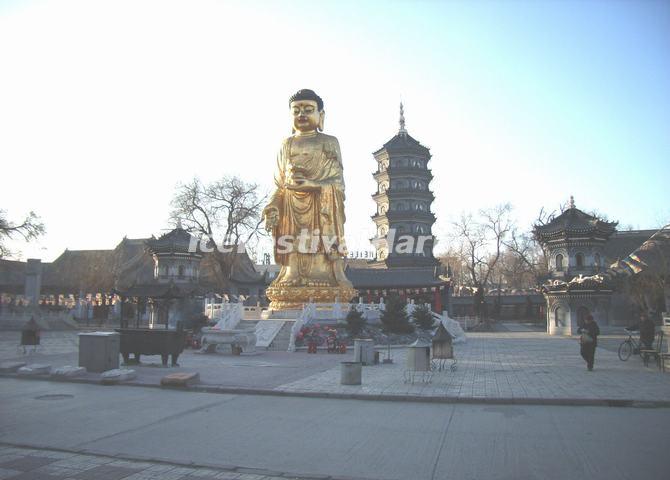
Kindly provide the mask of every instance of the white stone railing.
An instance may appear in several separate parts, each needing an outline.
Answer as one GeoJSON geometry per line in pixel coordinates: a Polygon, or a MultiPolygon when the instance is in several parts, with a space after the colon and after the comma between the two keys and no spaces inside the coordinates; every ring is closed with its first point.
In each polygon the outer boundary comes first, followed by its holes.
{"type": "Polygon", "coordinates": [[[295,321],[292,327],[289,341],[288,352],[295,352],[296,350],[295,342],[298,334],[304,325],[310,323],[312,320],[316,310],[316,304],[312,303],[307,303],[304,307],[299,318],[295,321]]]}
{"type": "Polygon", "coordinates": [[[235,329],[239,323],[244,317],[244,306],[240,303],[224,303],[216,304],[205,304],[205,314],[211,321],[217,321],[215,328],[225,330],[235,329]]]}
{"type": "Polygon", "coordinates": [[[258,306],[243,306],[243,320],[258,320],[262,319],[262,315],[264,311],[267,311],[267,308],[265,308],[258,306]]]}
{"type": "Polygon", "coordinates": [[[303,310],[308,309],[310,313],[309,318],[310,322],[322,320],[330,320],[334,319],[338,321],[342,320],[346,317],[348,304],[342,304],[336,302],[336,303],[308,303],[303,310]]]}

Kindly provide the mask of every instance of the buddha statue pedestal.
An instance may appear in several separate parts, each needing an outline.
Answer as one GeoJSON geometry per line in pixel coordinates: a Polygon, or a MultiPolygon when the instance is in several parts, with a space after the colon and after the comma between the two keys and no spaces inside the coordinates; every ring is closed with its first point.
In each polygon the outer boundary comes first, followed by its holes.
{"type": "MultiPolygon", "coordinates": [[[[301,312],[305,304],[312,303],[326,303],[333,304],[339,301],[347,302],[358,294],[355,288],[323,286],[325,287],[279,286],[270,285],[266,291],[266,295],[271,302],[269,307],[271,311],[280,311],[289,310],[301,312]]],[[[278,318],[273,316],[270,318],[278,318]]]]}

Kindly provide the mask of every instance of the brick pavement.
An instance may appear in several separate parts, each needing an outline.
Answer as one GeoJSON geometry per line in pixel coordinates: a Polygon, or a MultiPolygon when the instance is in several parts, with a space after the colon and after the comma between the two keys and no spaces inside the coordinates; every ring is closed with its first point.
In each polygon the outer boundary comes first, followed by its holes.
{"type": "MultiPolygon", "coordinates": [[[[0,480],[275,480],[297,478],[287,474],[267,475],[243,472],[238,469],[225,469],[192,465],[183,465],[150,461],[142,461],[84,454],[0,445],[0,480]]],[[[302,475],[301,480],[310,478],[302,475]]]]}
{"type": "MultiPolygon", "coordinates": [[[[184,371],[199,371],[204,387],[244,388],[293,394],[339,394],[436,397],[446,397],[460,400],[497,399],[503,398],[521,401],[535,399],[558,400],[567,399],[622,400],[665,402],[670,401],[670,374],[661,374],[655,366],[644,367],[639,357],[633,357],[626,362],[619,361],[615,348],[597,348],[595,372],[587,372],[576,339],[546,336],[543,332],[521,331],[486,333],[469,333],[467,344],[454,346],[459,365],[455,372],[436,373],[431,383],[407,384],[403,382],[405,359],[404,349],[392,349],[395,364],[364,367],[362,386],[340,386],[340,361],[351,360],[351,354],[339,355],[274,352],[265,352],[249,357],[235,357],[231,355],[204,355],[186,351],[180,358],[181,368],[159,368],[159,357],[145,357],[150,362],[135,368],[139,377],[132,383],[142,385],[158,385],[162,376],[169,372],[184,371]]],[[[41,351],[28,357],[34,362],[51,363],[53,367],[77,363],[77,340],[75,332],[45,332],[41,351]]],[[[18,332],[0,332],[0,360],[23,358],[17,352],[18,332]]],[[[616,345],[620,337],[602,337],[601,344],[616,345]]],[[[88,374],[86,380],[95,382],[100,377],[96,374],[88,374]]]]}
{"type": "Polygon", "coordinates": [[[405,349],[392,349],[394,364],[363,367],[363,384],[359,386],[340,385],[340,371],[337,367],[276,388],[284,392],[364,393],[371,395],[411,395],[465,399],[489,398],[536,399],[620,399],[644,401],[666,401],[670,399],[670,375],[660,373],[655,366],[644,367],[640,358],[634,357],[622,363],[615,352],[599,348],[596,355],[595,371],[588,372],[579,353],[579,346],[576,339],[549,336],[539,332],[512,332],[508,333],[470,333],[466,344],[454,346],[458,362],[456,371],[436,372],[430,384],[417,381],[413,384],[404,383],[405,349]]]}

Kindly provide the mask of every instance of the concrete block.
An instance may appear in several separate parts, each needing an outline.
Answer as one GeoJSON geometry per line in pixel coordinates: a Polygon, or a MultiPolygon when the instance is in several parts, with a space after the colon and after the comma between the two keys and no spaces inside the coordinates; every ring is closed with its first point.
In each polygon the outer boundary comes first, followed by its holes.
{"type": "Polygon", "coordinates": [[[340,383],[343,385],[361,385],[362,381],[362,363],[358,362],[341,362],[341,379],[340,383]]]}
{"type": "Polygon", "coordinates": [[[72,378],[77,377],[83,375],[87,373],[86,368],[82,367],[77,367],[68,365],[68,366],[59,367],[55,369],[50,373],[53,378],[72,378]]]}
{"type": "Polygon", "coordinates": [[[161,380],[161,386],[178,387],[187,387],[199,383],[200,379],[198,372],[193,372],[191,373],[175,373],[164,376],[161,380]]]}
{"type": "Polygon", "coordinates": [[[25,366],[27,362],[2,362],[4,363],[0,363],[0,373],[16,373],[20,368],[25,366]]]}
{"type": "Polygon", "coordinates": [[[26,366],[18,368],[17,374],[21,376],[48,375],[51,372],[51,365],[43,364],[31,364],[26,366]]]}
{"type": "Polygon", "coordinates": [[[136,374],[135,370],[129,369],[112,369],[114,370],[109,370],[101,374],[101,383],[106,385],[119,383],[120,382],[135,379],[137,375],[136,374]]]}
{"type": "Polygon", "coordinates": [[[89,332],[79,334],[79,366],[85,367],[90,372],[103,372],[114,369],[118,369],[119,365],[120,345],[120,335],[115,332],[89,332]]]}

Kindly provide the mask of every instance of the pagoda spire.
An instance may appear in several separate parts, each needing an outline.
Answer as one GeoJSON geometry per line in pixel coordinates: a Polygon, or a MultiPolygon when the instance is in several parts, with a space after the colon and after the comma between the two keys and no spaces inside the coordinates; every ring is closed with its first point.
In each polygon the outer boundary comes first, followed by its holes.
{"type": "Polygon", "coordinates": [[[405,127],[404,109],[402,101],[400,103],[400,112],[399,123],[400,127],[399,132],[401,134],[407,134],[407,131],[405,127]]]}
{"type": "Polygon", "coordinates": [[[574,209],[575,208],[575,204],[574,197],[575,196],[571,195],[569,201],[569,207],[570,209],[574,209]]]}

